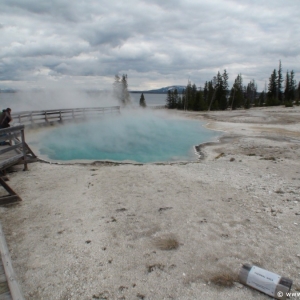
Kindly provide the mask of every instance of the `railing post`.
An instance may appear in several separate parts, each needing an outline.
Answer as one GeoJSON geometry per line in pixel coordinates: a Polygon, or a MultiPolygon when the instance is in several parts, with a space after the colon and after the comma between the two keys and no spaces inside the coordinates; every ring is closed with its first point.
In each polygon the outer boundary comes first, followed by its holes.
{"type": "Polygon", "coordinates": [[[18,117],[19,119],[19,123],[21,123],[21,115],[19,113],[18,117]]]}
{"type": "Polygon", "coordinates": [[[31,111],[30,118],[31,123],[33,123],[33,120],[32,113],[31,111]]]}
{"type": "Polygon", "coordinates": [[[49,122],[47,116],[47,112],[45,110],[45,121],[48,123],[49,122]]]}
{"type": "Polygon", "coordinates": [[[23,153],[24,165],[24,170],[22,171],[28,171],[26,156],[26,147],[25,138],[24,129],[25,128],[21,129],[21,135],[22,149],[23,153]]]}
{"type": "Polygon", "coordinates": [[[9,142],[9,145],[12,146],[12,138],[10,136],[14,134],[12,133],[11,132],[7,134],[9,142]]]}

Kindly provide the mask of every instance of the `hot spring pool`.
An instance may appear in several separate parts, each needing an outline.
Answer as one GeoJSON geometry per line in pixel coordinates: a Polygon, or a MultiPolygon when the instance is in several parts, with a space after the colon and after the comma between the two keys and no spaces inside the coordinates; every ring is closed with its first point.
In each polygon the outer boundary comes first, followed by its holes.
{"type": "Polygon", "coordinates": [[[116,116],[110,115],[99,117],[99,119],[77,124],[69,124],[55,128],[40,139],[38,147],[41,154],[46,155],[49,159],[65,161],[68,160],[100,160],[123,161],[133,161],[142,163],[153,162],[180,161],[195,160],[197,157],[195,153],[194,146],[215,139],[220,133],[204,128],[202,123],[198,121],[180,118],[171,117],[166,114],[158,112],[139,110],[124,112],[116,116]]]}

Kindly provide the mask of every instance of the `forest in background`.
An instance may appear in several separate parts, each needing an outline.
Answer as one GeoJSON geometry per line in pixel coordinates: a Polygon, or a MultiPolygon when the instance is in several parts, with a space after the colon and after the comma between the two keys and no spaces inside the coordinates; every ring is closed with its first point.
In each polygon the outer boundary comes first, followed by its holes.
{"type": "Polygon", "coordinates": [[[215,77],[211,80],[205,82],[204,87],[197,88],[196,85],[189,82],[184,90],[179,94],[177,89],[169,90],[166,99],[166,107],[170,109],[175,109],[199,111],[212,110],[221,110],[243,108],[247,109],[254,106],[269,106],[284,105],[288,108],[294,105],[299,105],[300,95],[300,81],[297,86],[294,71],[287,71],[284,80],[282,69],[280,60],[278,70],[274,69],[270,76],[268,86],[261,92],[257,92],[257,85],[254,79],[250,81],[247,85],[243,85],[243,79],[241,73],[236,77],[231,88],[229,89],[228,81],[229,75],[225,69],[222,75],[219,71],[215,77]]]}

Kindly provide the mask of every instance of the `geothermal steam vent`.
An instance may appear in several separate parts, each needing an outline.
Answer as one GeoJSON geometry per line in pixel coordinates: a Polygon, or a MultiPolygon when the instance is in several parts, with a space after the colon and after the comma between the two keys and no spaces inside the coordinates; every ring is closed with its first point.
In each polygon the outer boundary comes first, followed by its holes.
{"type": "Polygon", "coordinates": [[[146,162],[158,162],[188,160],[195,160],[196,156],[194,150],[194,146],[213,139],[218,135],[218,133],[204,128],[202,122],[191,120],[171,117],[161,112],[135,110],[131,111],[122,111],[121,115],[113,116],[103,116],[96,120],[77,124],[68,124],[54,129],[48,134],[42,138],[39,147],[41,153],[54,160],[102,160],[146,162]]]}

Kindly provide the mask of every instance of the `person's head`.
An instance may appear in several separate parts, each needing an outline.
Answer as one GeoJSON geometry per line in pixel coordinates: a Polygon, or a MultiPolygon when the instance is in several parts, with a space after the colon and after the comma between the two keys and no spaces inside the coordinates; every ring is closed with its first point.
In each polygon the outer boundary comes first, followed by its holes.
{"type": "Polygon", "coordinates": [[[8,108],[5,110],[9,113],[11,113],[11,108],[8,108]]]}

